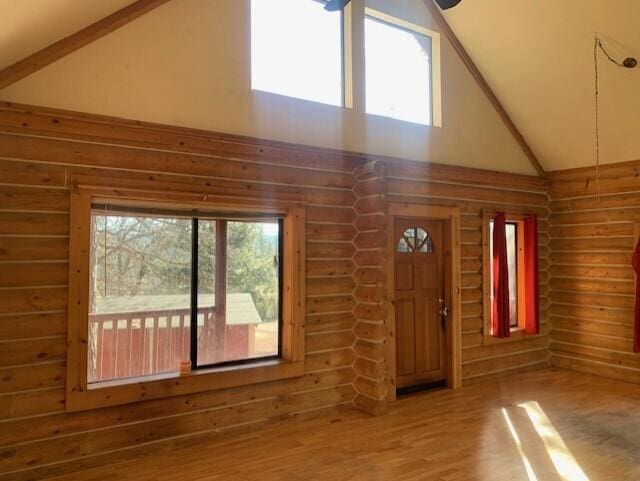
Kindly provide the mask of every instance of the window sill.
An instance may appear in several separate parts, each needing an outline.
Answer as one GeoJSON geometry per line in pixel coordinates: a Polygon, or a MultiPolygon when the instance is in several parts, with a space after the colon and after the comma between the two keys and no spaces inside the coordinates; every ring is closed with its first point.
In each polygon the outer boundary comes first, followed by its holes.
{"type": "Polygon", "coordinates": [[[510,328],[510,337],[504,338],[499,338],[488,335],[483,335],[483,344],[486,345],[505,343],[520,341],[531,337],[539,336],[541,334],[527,334],[522,328],[518,327],[519,328],[510,328]]]}
{"type": "Polygon", "coordinates": [[[79,411],[156,399],[254,384],[298,377],[304,375],[304,362],[292,362],[284,360],[267,360],[253,363],[200,370],[185,374],[174,372],[164,374],[104,382],[90,385],[86,391],[75,391],[68,394],[65,408],[70,411],[79,411]]]}

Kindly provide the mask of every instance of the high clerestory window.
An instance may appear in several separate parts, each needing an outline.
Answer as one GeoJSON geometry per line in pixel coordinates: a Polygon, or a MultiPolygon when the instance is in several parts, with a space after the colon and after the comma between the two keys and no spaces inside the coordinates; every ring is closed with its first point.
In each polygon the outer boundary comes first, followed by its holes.
{"type": "Polygon", "coordinates": [[[439,34],[422,27],[366,7],[365,12],[366,103],[366,113],[424,125],[440,125],[439,96],[439,34]]]}
{"type": "Polygon", "coordinates": [[[313,0],[251,0],[251,89],[337,106],[349,106],[349,101],[345,98],[348,93],[345,88],[345,67],[344,56],[345,34],[343,29],[345,16],[341,11],[329,12],[324,9],[324,2],[313,0]]]}
{"type": "Polygon", "coordinates": [[[367,7],[357,16],[364,20],[364,38],[353,37],[351,26],[353,5],[349,3],[342,11],[327,11],[323,0],[251,0],[251,90],[255,90],[334,106],[352,108],[354,84],[364,95],[363,114],[428,126],[441,126],[440,64],[440,34],[424,27],[367,7]],[[352,64],[359,65],[359,59],[353,60],[353,52],[363,52],[365,69],[356,76],[352,76],[352,64]],[[363,42],[364,49],[352,49],[353,42],[363,42]]]}

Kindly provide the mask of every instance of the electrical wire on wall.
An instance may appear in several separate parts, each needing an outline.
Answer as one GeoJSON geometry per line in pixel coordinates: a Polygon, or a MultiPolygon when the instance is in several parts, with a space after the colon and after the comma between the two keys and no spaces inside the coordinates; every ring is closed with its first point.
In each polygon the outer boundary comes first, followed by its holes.
{"type": "Polygon", "coordinates": [[[596,168],[596,196],[599,201],[600,193],[600,144],[599,121],[599,80],[598,51],[601,50],[609,61],[620,68],[634,69],[637,65],[637,60],[632,57],[625,58],[622,62],[618,61],[608,52],[597,32],[594,37],[594,46],[593,50],[594,64],[594,86],[595,120],[595,146],[596,168]]]}

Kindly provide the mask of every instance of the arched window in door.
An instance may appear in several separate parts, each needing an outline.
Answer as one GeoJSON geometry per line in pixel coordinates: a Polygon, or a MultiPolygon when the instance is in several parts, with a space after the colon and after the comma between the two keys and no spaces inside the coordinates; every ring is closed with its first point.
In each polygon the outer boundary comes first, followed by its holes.
{"type": "Polygon", "coordinates": [[[401,253],[409,253],[413,252],[428,253],[434,252],[434,248],[433,241],[429,235],[429,233],[420,227],[411,227],[413,228],[406,229],[399,241],[397,247],[397,251],[401,253]]]}

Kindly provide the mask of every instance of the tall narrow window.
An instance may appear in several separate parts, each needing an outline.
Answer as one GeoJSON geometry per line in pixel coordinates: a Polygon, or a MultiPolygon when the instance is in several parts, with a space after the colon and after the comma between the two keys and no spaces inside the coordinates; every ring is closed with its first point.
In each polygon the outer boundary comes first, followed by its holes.
{"type": "Polygon", "coordinates": [[[313,0],[251,0],[251,77],[252,89],[337,106],[343,106],[343,22],[341,12],[329,12],[324,9],[324,2],[313,0]]]}
{"type": "MultiPolygon", "coordinates": [[[[507,222],[505,226],[507,250],[507,261],[509,285],[509,324],[512,329],[518,328],[519,324],[518,317],[518,268],[518,224],[514,222],[507,222]]],[[[493,258],[493,242],[490,240],[489,249],[489,259],[493,258]]],[[[493,239],[494,222],[490,221],[490,239],[493,239]]],[[[491,285],[493,285],[493,273],[490,269],[491,281],[491,285]]],[[[493,303],[493,290],[491,290],[490,298],[493,303]]]]}
{"type": "Polygon", "coordinates": [[[181,361],[190,360],[194,368],[278,357],[280,353],[282,219],[243,215],[235,219],[201,212],[197,214],[97,205],[92,208],[91,224],[88,369],[87,378],[90,383],[176,371],[181,361]]]}
{"type": "Polygon", "coordinates": [[[434,33],[423,28],[367,8],[365,20],[366,99],[366,113],[372,114],[425,125],[434,125],[433,78],[433,57],[434,46],[433,37],[434,33]]]}

